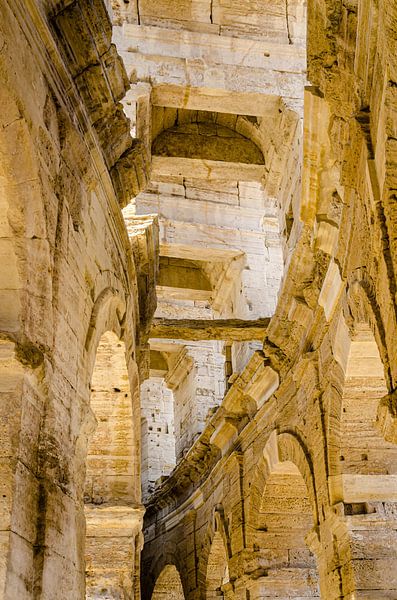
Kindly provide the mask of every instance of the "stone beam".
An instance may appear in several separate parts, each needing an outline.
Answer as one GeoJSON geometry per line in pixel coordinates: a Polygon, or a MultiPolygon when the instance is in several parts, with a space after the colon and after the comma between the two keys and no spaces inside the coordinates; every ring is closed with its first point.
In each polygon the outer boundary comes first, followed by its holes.
{"type": "Polygon", "coordinates": [[[193,173],[196,179],[201,179],[209,181],[221,180],[222,181],[262,181],[266,173],[265,165],[258,165],[217,161],[176,157],[172,157],[152,156],[152,180],[156,181],[157,177],[180,177],[191,178],[193,173]]]}
{"type": "Polygon", "coordinates": [[[224,90],[226,89],[214,89],[166,84],[153,85],[151,98],[153,106],[168,107],[196,110],[211,111],[235,114],[257,116],[267,116],[276,112],[282,104],[279,96],[275,95],[269,95],[258,93],[252,93],[224,90]]]}
{"type": "MultiPolygon", "coordinates": [[[[302,90],[306,80],[306,54],[304,48],[299,48],[295,45],[274,43],[237,38],[233,36],[218,35],[163,28],[129,24],[125,24],[122,30],[115,29],[114,33],[118,49],[122,54],[129,78],[134,75],[138,81],[150,81],[153,86],[172,84],[185,89],[188,97],[190,88],[202,88],[216,98],[218,89],[228,92],[252,93],[264,96],[280,97],[299,106],[302,104],[302,90]]],[[[226,100],[219,112],[241,113],[242,107],[236,111],[232,111],[226,100]]],[[[261,109],[254,116],[263,114],[261,109]]],[[[210,110],[220,110],[212,107],[210,110]]],[[[249,108],[247,114],[253,110],[249,108]]]]}
{"type": "Polygon", "coordinates": [[[168,319],[159,318],[154,319],[150,333],[150,338],[177,339],[195,341],[209,340],[238,341],[264,340],[270,319],[266,318],[255,320],[229,319],[211,320],[168,319]]]}

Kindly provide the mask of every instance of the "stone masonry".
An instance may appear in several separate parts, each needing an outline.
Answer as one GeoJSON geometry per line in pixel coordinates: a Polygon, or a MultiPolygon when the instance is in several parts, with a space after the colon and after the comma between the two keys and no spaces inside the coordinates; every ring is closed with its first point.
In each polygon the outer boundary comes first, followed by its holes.
{"type": "Polygon", "coordinates": [[[0,600],[306,600],[397,600],[397,3],[389,0],[0,0],[0,600]]]}

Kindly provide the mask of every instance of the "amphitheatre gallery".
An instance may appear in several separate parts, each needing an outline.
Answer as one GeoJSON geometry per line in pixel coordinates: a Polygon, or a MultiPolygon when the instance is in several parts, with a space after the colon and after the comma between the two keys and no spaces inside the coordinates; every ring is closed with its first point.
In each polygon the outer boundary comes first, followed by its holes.
{"type": "Polygon", "coordinates": [[[0,0],[0,600],[397,600],[397,0],[0,0]]]}

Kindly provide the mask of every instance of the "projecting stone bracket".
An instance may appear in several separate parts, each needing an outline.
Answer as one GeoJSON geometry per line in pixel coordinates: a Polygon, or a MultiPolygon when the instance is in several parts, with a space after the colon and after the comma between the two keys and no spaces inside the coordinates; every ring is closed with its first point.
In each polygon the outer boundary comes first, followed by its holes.
{"type": "Polygon", "coordinates": [[[81,0],[73,0],[55,14],[51,15],[51,22],[55,38],[63,54],[63,58],[71,74],[80,98],[95,132],[119,203],[123,207],[147,185],[150,160],[147,149],[142,142],[131,137],[131,124],[124,112],[120,101],[131,86],[122,61],[112,41],[112,25],[102,0],[94,0],[88,3],[81,0]]]}
{"type": "Polygon", "coordinates": [[[217,447],[221,450],[222,455],[226,454],[236,440],[239,432],[238,427],[239,419],[235,417],[231,416],[225,416],[222,421],[215,430],[212,435],[209,442],[217,447]]]}

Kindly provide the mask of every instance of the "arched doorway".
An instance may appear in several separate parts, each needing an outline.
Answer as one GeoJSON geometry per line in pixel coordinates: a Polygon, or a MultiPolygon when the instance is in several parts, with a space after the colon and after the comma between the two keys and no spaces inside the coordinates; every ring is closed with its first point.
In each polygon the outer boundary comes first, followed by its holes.
{"type": "Polygon", "coordinates": [[[138,390],[138,382],[135,390],[131,390],[124,343],[112,332],[106,332],[99,341],[91,385],[91,409],[95,427],[88,444],[84,495],[86,522],[86,600],[109,599],[131,600],[134,596],[134,579],[138,566],[136,558],[139,547],[139,538],[141,511],[137,506],[136,487],[137,442],[134,435],[133,416],[133,401],[130,393],[138,390]]]}
{"type": "Polygon", "coordinates": [[[308,488],[299,468],[290,460],[280,460],[279,456],[278,437],[273,433],[265,448],[265,459],[260,466],[259,478],[261,483],[252,497],[252,521],[251,542],[253,547],[255,560],[255,576],[248,584],[251,600],[260,600],[277,597],[293,599],[310,598],[320,598],[318,570],[315,557],[307,545],[307,540],[314,527],[314,508],[311,502],[308,488]]]}
{"type": "Polygon", "coordinates": [[[388,500],[386,488],[389,476],[397,474],[397,446],[383,439],[376,425],[378,406],[381,398],[387,394],[384,370],[374,336],[367,323],[360,323],[355,325],[355,331],[351,341],[346,364],[342,395],[340,436],[339,469],[343,477],[343,497],[344,501],[376,500],[388,500]],[[376,489],[368,489],[372,480],[376,489]],[[368,477],[378,475],[378,480],[368,477]],[[360,497],[358,494],[360,487],[362,492],[360,497]]]}
{"type": "Polygon", "coordinates": [[[152,600],[185,600],[181,579],[177,568],[173,565],[167,565],[162,571],[157,580],[152,595],[152,600]]]}
{"type": "Polygon", "coordinates": [[[224,587],[229,581],[229,572],[227,554],[222,536],[220,532],[216,531],[213,538],[207,564],[206,583],[206,600],[213,600],[226,597],[224,593],[224,587]]]}
{"type": "Polygon", "coordinates": [[[338,561],[342,564],[340,585],[344,593],[352,593],[370,598],[397,597],[397,583],[395,577],[386,575],[395,571],[397,553],[395,516],[397,497],[397,446],[385,440],[377,426],[377,414],[380,401],[387,393],[384,370],[375,338],[368,323],[357,321],[352,333],[344,326],[344,354],[338,354],[342,370],[335,408],[336,426],[330,430],[330,437],[335,445],[331,454],[330,496],[333,504],[339,506],[340,522],[334,541],[335,552],[334,565],[338,561]],[[363,576],[363,565],[365,565],[365,576],[363,576]]]}

